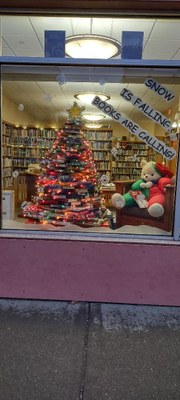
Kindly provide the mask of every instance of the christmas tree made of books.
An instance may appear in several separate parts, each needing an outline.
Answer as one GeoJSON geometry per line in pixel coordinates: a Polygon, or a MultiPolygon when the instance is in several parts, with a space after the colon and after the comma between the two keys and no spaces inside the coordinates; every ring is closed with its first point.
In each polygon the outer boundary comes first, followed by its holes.
{"type": "Polygon", "coordinates": [[[77,116],[80,107],[76,103],[68,110],[69,116],[62,130],[58,133],[53,145],[41,162],[41,172],[36,181],[37,195],[33,198],[32,202],[27,204],[22,211],[23,217],[28,218],[28,222],[50,223],[56,226],[64,226],[69,223],[76,224],[85,227],[107,226],[107,221],[112,221],[112,216],[110,211],[106,209],[102,202],[95,163],[92,158],[92,154],[89,143],[86,139],[82,130],[82,122],[80,116],[77,116]]]}

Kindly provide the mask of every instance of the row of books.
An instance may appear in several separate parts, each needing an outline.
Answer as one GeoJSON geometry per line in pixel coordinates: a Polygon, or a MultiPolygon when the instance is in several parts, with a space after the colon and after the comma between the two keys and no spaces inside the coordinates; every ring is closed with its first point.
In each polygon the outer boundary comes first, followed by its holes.
{"type": "Polygon", "coordinates": [[[112,138],[112,132],[105,131],[101,132],[103,131],[88,131],[87,136],[88,139],[91,140],[111,140],[112,138]]]}
{"type": "Polygon", "coordinates": [[[93,156],[94,161],[101,160],[106,161],[110,161],[111,159],[110,153],[105,153],[97,152],[99,153],[94,153],[93,156]]]}
{"type": "Polygon", "coordinates": [[[24,146],[41,147],[45,147],[49,148],[52,147],[54,141],[55,140],[51,138],[47,138],[41,139],[43,138],[29,137],[20,137],[16,136],[11,140],[11,144],[13,145],[24,146]]]}
{"type": "Polygon", "coordinates": [[[12,167],[12,159],[10,158],[6,158],[6,156],[3,160],[3,166],[6,167],[12,167]]]}
{"type": "Polygon", "coordinates": [[[27,157],[42,158],[46,152],[45,150],[39,148],[38,151],[34,148],[25,148],[27,149],[21,148],[17,148],[15,149],[14,150],[13,157],[27,157]]]}
{"type": "Polygon", "coordinates": [[[109,170],[111,169],[111,165],[110,162],[104,161],[100,161],[102,162],[96,162],[96,166],[97,170],[106,171],[104,170],[109,170]]]}
{"type": "Polygon", "coordinates": [[[15,147],[13,156],[16,157],[37,157],[37,153],[36,149],[30,148],[26,149],[28,148],[24,149],[26,148],[18,148],[20,147],[16,148],[15,147]]]}
{"type": "Polygon", "coordinates": [[[113,181],[120,180],[126,181],[129,180],[137,180],[138,176],[139,175],[133,174],[135,175],[121,174],[114,174],[112,175],[112,179],[113,181]]]}
{"type": "Polygon", "coordinates": [[[11,136],[12,132],[12,127],[9,125],[7,125],[3,124],[3,135],[11,136]]]}
{"type": "Polygon", "coordinates": [[[132,142],[134,141],[130,142],[125,142],[121,141],[119,144],[125,148],[127,147],[140,150],[141,149],[148,149],[148,147],[145,143],[141,142],[142,143],[132,142]]]}
{"type": "Polygon", "coordinates": [[[34,158],[14,158],[13,161],[13,166],[14,168],[19,167],[24,168],[28,168],[28,165],[36,162],[38,161],[34,158]]]}
{"type": "Polygon", "coordinates": [[[25,129],[21,128],[13,128],[12,132],[12,136],[23,138],[29,137],[32,138],[38,137],[39,138],[47,138],[52,139],[56,138],[56,134],[55,130],[51,129],[41,129],[43,130],[36,128],[29,128],[25,129]]]}
{"type": "MultiPolygon", "coordinates": [[[[126,161],[128,162],[130,161],[132,162],[136,162],[140,163],[142,159],[142,157],[140,157],[139,155],[135,157],[127,155],[123,157],[122,156],[118,158],[115,158],[117,159],[113,161],[117,163],[117,162],[121,162],[126,161]]],[[[146,157],[143,157],[143,159],[144,158],[146,157]]]]}
{"type": "Polygon", "coordinates": [[[148,151],[146,150],[138,150],[138,152],[137,153],[133,150],[135,150],[134,148],[131,150],[124,150],[120,153],[122,154],[119,154],[117,153],[116,157],[120,157],[121,159],[121,157],[129,155],[129,156],[133,156],[135,153],[138,154],[138,156],[148,156],[148,151]]]}
{"type": "Polygon", "coordinates": [[[91,142],[90,146],[92,150],[107,150],[107,151],[109,150],[110,152],[111,148],[111,142],[102,142],[104,141],[98,142],[99,141],[95,142],[94,141],[92,142],[91,142]]]}
{"type": "Polygon", "coordinates": [[[7,177],[11,177],[12,175],[12,168],[11,167],[7,167],[3,169],[3,178],[7,177]]]}
{"type": "Polygon", "coordinates": [[[140,169],[131,169],[131,170],[128,168],[113,168],[112,171],[113,174],[124,174],[137,175],[135,176],[140,175],[139,170],[140,169]]]}
{"type": "Polygon", "coordinates": [[[5,189],[13,186],[13,180],[12,176],[10,177],[5,177],[3,180],[3,189],[5,189]]]}
{"type": "Polygon", "coordinates": [[[12,140],[11,136],[9,136],[3,135],[2,140],[2,144],[5,145],[10,145],[11,144],[11,140],[12,140]]]}
{"type": "Polygon", "coordinates": [[[114,174],[113,176],[112,174],[112,179],[113,181],[120,180],[126,181],[131,179],[133,179],[129,177],[131,176],[120,174],[114,174]]]}
{"type": "Polygon", "coordinates": [[[12,156],[12,152],[11,147],[3,147],[2,150],[2,154],[3,156],[7,156],[11,157],[12,156]]]}
{"type": "Polygon", "coordinates": [[[136,168],[143,168],[140,166],[140,162],[136,162],[138,161],[134,162],[130,161],[124,162],[116,162],[112,161],[112,168],[122,167],[131,168],[131,169],[135,167],[136,168]]]}

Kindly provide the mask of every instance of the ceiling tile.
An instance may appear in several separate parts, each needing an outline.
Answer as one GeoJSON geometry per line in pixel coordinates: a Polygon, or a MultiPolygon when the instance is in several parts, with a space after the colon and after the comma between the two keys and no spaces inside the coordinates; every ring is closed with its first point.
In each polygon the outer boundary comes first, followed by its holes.
{"type": "Polygon", "coordinates": [[[2,30],[3,36],[6,35],[19,35],[22,37],[26,36],[27,35],[33,35],[34,33],[33,29],[31,25],[28,17],[22,16],[3,16],[2,19],[2,30]]]}
{"type": "Polygon", "coordinates": [[[180,60],[180,49],[179,49],[176,54],[171,58],[174,60],[180,60]]]}
{"type": "Polygon", "coordinates": [[[168,52],[174,52],[178,50],[180,46],[180,41],[178,40],[172,40],[166,39],[166,41],[162,41],[158,39],[150,39],[146,45],[144,50],[145,52],[145,50],[155,52],[153,51],[168,52]]]}
{"type": "Polygon", "coordinates": [[[68,33],[66,34],[69,35],[73,34],[72,31],[72,24],[71,22],[72,18],[68,17],[30,17],[31,24],[38,35],[44,35],[44,31],[47,30],[64,30],[68,33]]]}
{"type": "Polygon", "coordinates": [[[180,22],[172,19],[173,20],[168,20],[164,19],[166,20],[158,20],[154,27],[152,32],[151,35],[151,39],[155,39],[162,40],[162,44],[165,44],[168,37],[168,40],[176,40],[180,41],[180,22]]]}
{"type": "Polygon", "coordinates": [[[136,19],[132,18],[134,19],[115,19],[113,20],[112,29],[112,36],[116,39],[118,40],[118,37],[120,40],[120,36],[122,33],[122,31],[139,31],[144,32],[144,37],[145,39],[148,38],[155,23],[155,20],[153,19],[136,19]]]}
{"type": "Polygon", "coordinates": [[[19,48],[20,49],[37,49],[42,50],[42,47],[36,35],[23,35],[25,36],[17,35],[4,35],[4,40],[7,45],[13,49],[19,48]]]}

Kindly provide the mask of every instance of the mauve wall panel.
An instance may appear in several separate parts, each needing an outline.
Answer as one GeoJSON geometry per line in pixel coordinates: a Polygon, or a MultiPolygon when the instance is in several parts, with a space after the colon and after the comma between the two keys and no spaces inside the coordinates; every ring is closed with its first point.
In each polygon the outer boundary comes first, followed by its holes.
{"type": "Polygon", "coordinates": [[[129,303],[138,304],[152,304],[180,306],[180,246],[149,245],[145,244],[108,243],[57,241],[14,239],[0,239],[0,246],[1,259],[0,268],[0,297],[15,298],[46,299],[105,302],[129,303]]]}

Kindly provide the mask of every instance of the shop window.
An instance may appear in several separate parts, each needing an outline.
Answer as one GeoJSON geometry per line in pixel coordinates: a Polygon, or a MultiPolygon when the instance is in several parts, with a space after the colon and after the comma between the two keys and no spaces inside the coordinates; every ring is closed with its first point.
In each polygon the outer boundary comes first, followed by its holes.
{"type": "Polygon", "coordinates": [[[173,232],[178,160],[180,119],[179,110],[179,97],[180,79],[178,70],[174,68],[136,67],[126,67],[102,65],[65,65],[2,65],[2,128],[1,132],[2,146],[2,229],[19,230],[46,230],[58,232],[89,232],[114,235],[126,234],[172,236],[173,232]]]}

